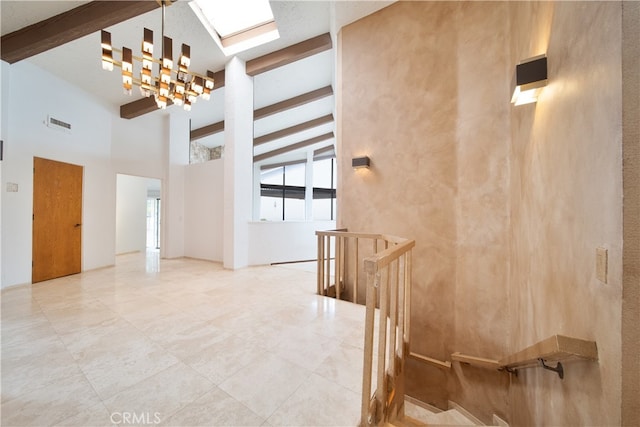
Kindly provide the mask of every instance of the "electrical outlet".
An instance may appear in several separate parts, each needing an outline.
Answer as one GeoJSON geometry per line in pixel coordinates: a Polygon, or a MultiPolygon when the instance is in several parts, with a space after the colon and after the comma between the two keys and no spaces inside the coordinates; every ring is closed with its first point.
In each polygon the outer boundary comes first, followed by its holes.
{"type": "Polygon", "coordinates": [[[605,284],[607,283],[608,257],[608,250],[604,248],[600,247],[596,249],[596,278],[605,284]]]}
{"type": "Polygon", "coordinates": [[[9,183],[11,182],[7,183],[6,190],[8,192],[18,192],[18,184],[16,183],[9,183]]]}

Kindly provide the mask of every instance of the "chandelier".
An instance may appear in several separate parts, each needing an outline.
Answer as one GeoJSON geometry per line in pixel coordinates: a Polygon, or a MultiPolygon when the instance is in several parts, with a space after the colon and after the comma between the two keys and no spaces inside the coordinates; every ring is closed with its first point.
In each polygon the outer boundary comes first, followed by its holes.
{"type": "Polygon", "coordinates": [[[131,95],[133,85],[138,86],[142,95],[146,97],[154,96],[158,108],[165,109],[169,100],[189,111],[199,96],[209,101],[211,91],[214,87],[213,72],[207,71],[206,76],[189,70],[190,60],[190,45],[182,44],[181,54],[176,68],[174,67],[172,49],[172,39],[164,35],[165,13],[166,2],[171,0],[161,0],[162,14],[162,56],[158,59],[153,58],[153,31],[144,27],[141,51],[142,57],[134,56],[132,50],[126,47],[121,50],[111,46],[111,34],[105,30],[101,30],[102,66],[104,70],[112,71],[114,66],[121,68],[123,87],[126,94],[131,95]],[[134,77],[134,60],[141,64],[139,78],[134,77]],[[114,60],[113,51],[121,53],[121,61],[114,60]],[[158,64],[159,75],[154,74],[154,64],[158,64]]]}

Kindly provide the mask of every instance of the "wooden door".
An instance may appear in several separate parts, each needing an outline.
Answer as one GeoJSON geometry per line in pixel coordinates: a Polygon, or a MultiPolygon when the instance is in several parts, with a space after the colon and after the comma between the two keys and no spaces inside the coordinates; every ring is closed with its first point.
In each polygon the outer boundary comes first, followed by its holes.
{"type": "Polygon", "coordinates": [[[83,167],[55,161],[34,157],[33,225],[32,279],[34,283],[81,272],[82,203],[83,167]]]}

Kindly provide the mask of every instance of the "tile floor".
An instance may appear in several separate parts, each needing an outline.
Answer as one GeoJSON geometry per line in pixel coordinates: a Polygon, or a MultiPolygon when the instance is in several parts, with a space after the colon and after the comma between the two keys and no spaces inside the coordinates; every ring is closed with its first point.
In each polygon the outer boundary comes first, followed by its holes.
{"type": "Polygon", "coordinates": [[[219,264],[187,259],[161,260],[154,253],[117,256],[116,266],[36,284],[14,287],[2,292],[1,311],[1,422],[3,426],[36,425],[93,426],[115,425],[228,426],[300,426],[304,425],[353,426],[359,423],[364,307],[315,295],[315,273],[299,265],[249,268],[237,271],[224,270],[219,264]]]}

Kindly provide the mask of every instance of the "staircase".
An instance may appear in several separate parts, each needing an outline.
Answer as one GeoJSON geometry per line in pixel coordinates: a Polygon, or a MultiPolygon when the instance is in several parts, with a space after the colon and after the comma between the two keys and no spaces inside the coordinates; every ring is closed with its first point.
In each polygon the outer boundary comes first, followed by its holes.
{"type": "MultiPolygon", "coordinates": [[[[444,411],[422,404],[416,404],[409,400],[405,400],[404,405],[405,416],[390,422],[383,424],[388,427],[406,427],[429,426],[478,426],[485,425],[469,414],[464,415],[465,410],[452,403],[452,409],[444,411]]],[[[501,427],[508,426],[508,424],[495,415],[493,425],[501,427]]]]}
{"type": "MultiPolygon", "coordinates": [[[[381,234],[357,233],[341,230],[317,231],[318,241],[318,265],[317,294],[359,303],[366,302],[361,418],[360,427],[391,426],[418,426],[485,425],[454,402],[449,402],[449,410],[443,411],[405,396],[405,360],[410,357],[441,369],[450,370],[453,362],[460,364],[460,368],[468,365],[494,371],[502,375],[516,375],[519,369],[540,367],[564,378],[563,363],[574,361],[598,361],[597,342],[560,335],[554,335],[500,360],[496,360],[454,352],[451,356],[451,363],[411,352],[409,339],[411,323],[410,317],[412,281],[412,251],[415,245],[413,240],[381,234]]],[[[509,426],[494,414],[492,425],[509,426]]]]}

